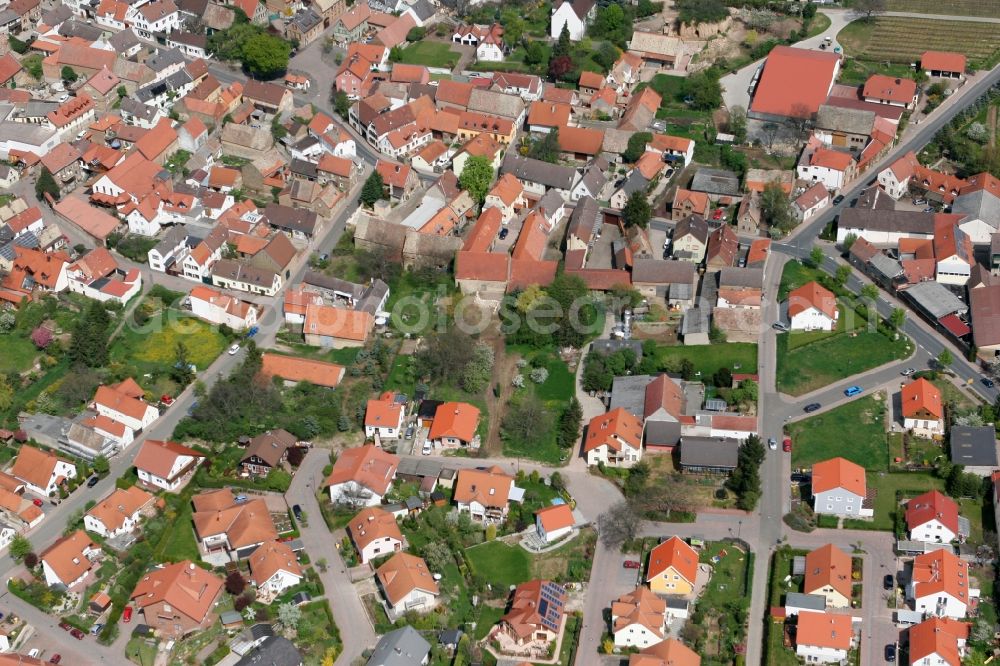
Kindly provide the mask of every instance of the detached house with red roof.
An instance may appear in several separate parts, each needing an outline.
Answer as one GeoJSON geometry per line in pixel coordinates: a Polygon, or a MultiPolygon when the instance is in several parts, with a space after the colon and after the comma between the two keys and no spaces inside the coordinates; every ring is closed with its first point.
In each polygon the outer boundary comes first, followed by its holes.
{"type": "Polygon", "coordinates": [[[873,509],[863,507],[867,494],[865,470],[859,465],[843,458],[839,457],[814,464],[812,470],[812,491],[815,513],[848,517],[869,517],[873,515],[873,509]]]}
{"type": "Polygon", "coordinates": [[[142,289],[141,271],[134,268],[125,271],[119,267],[117,262],[106,248],[97,247],[69,266],[67,272],[69,290],[102,302],[113,301],[124,305],[142,289]]]}
{"type": "Polygon", "coordinates": [[[35,494],[45,497],[52,495],[66,479],[75,478],[77,474],[75,464],[70,461],[60,457],[50,451],[45,451],[29,445],[23,445],[20,449],[17,457],[10,471],[10,475],[23,482],[26,488],[35,494]]]}
{"type": "Polygon", "coordinates": [[[979,590],[973,587],[969,575],[969,564],[945,548],[915,556],[912,565],[912,575],[906,589],[907,599],[912,601],[914,610],[936,617],[948,617],[958,620],[966,617],[971,600],[979,597],[979,590]]]}
{"type": "Polygon", "coordinates": [[[503,651],[521,655],[530,654],[544,655],[548,653],[549,646],[556,640],[562,630],[568,598],[565,588],[554,582],[536,579],[519,585],[514,591],[509,610],[490,634],[491,639],[499,642],[503,651]]]}
{"type": "Polygon", "coordinates": [[[77,530],[60,538],[51,546],[40,554],[39,558],[41,562],[46,585],[70,590],[84,583],[94,564],[101,556],[101,547],[92,540],[83,530],[77,530]]]}
{"type": "Polygon", "coordinates": [[[913,626],[908,630],[909,638],[909,666],[961,666],[962,660],[966,655],[966,645],[970,631],[970,624],[947,618],[939,618],[935,617],[913,626]]]}
{"type": "Polygon", "coordinates": [[[902,387],[901,392],[901,408],[904,428],[913,431],[915,435],[927,437],[944,434],[944,413],[940,390],[933,384],[922,377],[902,387]]]}
{"type": "Polygon", "coordinates": [[[255,585],[257,592],[257,600],[263,603],[269,603],[278,595],[285,590],[301,583],[304,577],[304,573],[295,553],[287,543],[278,541],[271,541],[261,545],[252,553],[248,559],[251,575],[251,582],[255,585]]]}
{"type": "Polygon", "coordinates": [[[404,405],[395,400],[396,396],[393,392],[385,392],[377,399],[368,400],[365,415],[365,434],[367,439],[373,439],[377,442],[384,440],[394,440],[400,438],[403,425],[404,413],[404,405]]]}
{"type": "Polygon", "coordinates": [[[137,584],[131,595],[131,599],[143,614],[144,623],[156,630],[158,634],[177,639],[195,631],[206,628],[215,622],[216,614],[212,610],[224,587],[224,581],[216,575],[197,566],[188,559],[149,572],[137,584]]]}
{"type": "Polygon", "coordinates": [[[906,521],[910,540],[931,543],[949,543],[961,536],[967,536],[969,531],[968,521],[960,518],[958,505],[954,500],[938,491],[934,490],[923,494],[906,502],[906,521]]]}
{"type": "Polygon", "coordinates": [[[437,407],[427,438],[435,447],[454,448],[479,448],[479,437],[477,433],[480,419],[480,410],[474,406],[467,403],[455,402],[444,402],[437,407]]]}
{"type": "Polygon", "coordinates": [[[399,462],[398,457],[371,444],[345,450],[340,453],[325,483],[333,503],[347,504],[359,507],[375,506],[381,503],[382,498],[391,488],[399,462]]]}
{"type": "Polygon", "coordinates": [[[147,439],[142,445],[134,461],[139,481],[149,487],[174,492],[182,488],[194,474],[197,468],[205,458],[203,454],[176,442],[147,439]]]}
{"type": "Polygon", "coordinates": [[[638,418],[620,406],[608,412],[594,417],[589,423],[584,437],[582,451],[586,458],[588,466],[594,466],[602,463],[607,466],[618,467],[631,467],[642,459],[642,447],[643,425],[638,418]]]}
{"type": "Polygon", "coordinates": [[[423,559],[405,552],[398,552],[376,570],[375,577],[386,601],[386,607],[396,615],[411,611],[422,613],[430,612],[437,604],[440,593],[439,585],[423,559]]]}
{"type": "Polygon", "coordinates": [[[857,168],[853,157],[850,153],[823,147],[817,137],[811,137],[802,153],[796,170],[798,178],[807,181],[821,183],[832,191],[839,191],[857,176],[857,168]]]}
{"type": "Polygon", "coordinates": [[[918,95],[916,82],[911,79],[895,77],[879,74],[872,74],[863,86],[862,97],[866,102],[902,107],[912,111],[916,104],[918,95]]]}
{"type": "Polygon", "coordinates": [[[365,564],[373,559],[392,553],[401,551],[404,543],[403,537],[393,514],[378,507],[369,507],[358,513],[347,526],[347,532],[359,554],[361,563],[365,564]]]}
{"type": "Polygon", "coordinates": [[[847,608],[851,605],[852,591],[852,563],[850,555],[832,544],[827,544],[807,554],[805,558],[805,574],[803,590],[806,595],[818,595],[825,598],[827,608],[847,608]]]}
{"type": "Polygon", "coordinates": [[[839,312],[835,295],[813,280],[789,293],[786,301],[789,326],[790,330],[817,330],[832,331],[836,328],[839,312]]]}
{"type": "Polygon", "coordinates": [[[658,545],[650,552],[646,580],[653,592],[662,595],[687,595],[693,592],[696,580],[699,558],[697,553],[688,543],[676,536],[672,536],[658,545]]]}
{"type": "Polygon", "coordinates": [[[933,244],[934,258],[936,262],[935,279],[938,283],[957,285],[965,285],[970,279],[973,266],[977,263],[973,253],[973,245],[969,236],[948,216],[935,217],[935,224],[933,244]]]}
{"type": "Polygon", "coordinates": [[[159,412],[156,407],[147,403],[143,399],[144,391],[135,381],[130,378],[116,384],[99,386],[95,395],[93,402],[94,409],[100,414],[125,425],[137,433],[152,424],[159,417],[159,412]]]}
{"type": "Polygon", "coordinates": [[[611,624],[615,647],[645,648],[662,642],[666,636],[666,601],[644,586],[640,586],[633,591],[623,595],[611,603],[611,624]]]}
{"type": "Polygon", "coordinates": [[[521,501],[524,491],[516,487],[514,477],[506,474],[497,465],[485,470],[471,469],[459,470],[454,488],[453,498],[460,513],[468,513],[473,520],[485,523],[502,523],[506,521],[510,501],[521,501]]]}
{"type": "Polygon", "coordinates": [[[796,655],[804,659],[806,663],[846,663],[849,652],[854,645],[854,633],[851,615],[837,615],[827,612],[802,611],[798,612],[798,617],[795,640],[796,646],[796,655]]]}
{"type": "Polygon", "coordinates": [[[538,536],[547,543],[552,543],[571,533],[576,523],[571,507],[565,503],[559,503],[535,511],[535,525],[538,536]]]}

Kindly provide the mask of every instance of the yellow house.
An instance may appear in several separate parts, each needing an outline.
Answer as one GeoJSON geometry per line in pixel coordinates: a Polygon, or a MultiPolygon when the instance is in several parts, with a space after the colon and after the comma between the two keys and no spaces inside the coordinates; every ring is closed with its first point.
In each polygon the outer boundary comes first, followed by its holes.
{"type": "Polygon", "coordinates": [[[695,550],[678,537],[674,536],[660,544],[651,551],[647,571],[647,582],[654,593],[665,595],[688,595],[693,592],[698,566],[698,556],[695,550]]]}
{"type": "Polygon", "coordinates": [[[850,555],[830,543],[807,554],[805,560],[804,592],[808,594],[823,595],[826,599],[826,607],[831,608],[845,608],[850,606],[852,591],[852,564],[850,555]]]}

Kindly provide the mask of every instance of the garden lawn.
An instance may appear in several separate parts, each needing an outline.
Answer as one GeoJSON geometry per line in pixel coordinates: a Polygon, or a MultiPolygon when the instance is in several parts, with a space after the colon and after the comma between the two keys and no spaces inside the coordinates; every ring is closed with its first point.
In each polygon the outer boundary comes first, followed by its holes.
{"type": "Polygon", "coordinates": [[[530,567],[531,563],[528,553],[519,546],[510,546],[498,541],[494,541],[466,549],[466,555],[473,570],[484,578],[487,582],[505,587],[522,583],[530,579],[531,575],[530,567]]]}
{"type": "Polygon", "coordinates": [[[131,366],[136,377],[149,373],[167,373],[175,362],[177,343],[186,345],[189,362],[195,365],[199,371],[208,367],[223,350],[226,344],[226,338],[214,328],[207,323],[174,309],[164,309],[160,315],[153,317],[147,325],[152,331],[140,332],[127,324],[114,342],[111,351],[111,361],[131,366]],[[163,322],[158,326],[157,321],[163,322]]]}
{"type": "Polygon", "coordinates": [[[794,651],[784,646],[783,638],[784,624],[768,621],[768,636],[766,648],[766,663],[770,666],[799,666],[800,663],[794,651]]]}
{"type": "Polygon", "coordinates": [[[590,529],[585,529],[570,542],[563,546],[549,552],[536,555],[531,558],[530,573],[532,579],[564,580],[584,582],[589,578],[596,540],[596,532],[590,529]]]}
{"type": "Polygon", "coordinates": [[[779,391],[796,396],[824,387],[892,361],[908,358],[913,350],[912,344],[906,336],[902,335],[896,341],[877,331],[857,330],[852,332],[832,336],[792,349],[790,339],[798,334],[789,333],[778,336],[776,341],[777,353],[776,385],[779,391]]]}
{"type": "Polygon", "coordinates": [[[301,606],[302,616],[297,626],[297,636],[296,645],[302,650],[305,663],[310,663],[314,664],[323,663],[326,652],[332,649],[334,655],[338,654],[342,647],[339,631],[334,621],[328,602],[324,599],[301,606]]]}
{"type": "Polygon", "coordinates": [[[132,662],[141,666],[154,666],[157,653],[157,648],[155,644],[148,643],[145,639],[139,638],[133,638],[128,641],[125,649],[127,659],[132,662]]]}
{"type": "Polygon", "coordinates": [[[814,281],[823,284],[830,276],[821,269],[813,268],[797,261],[789,261],[784,265],[779,287],[778,300],[783,302],[787,297],[788,293],[800,287],[809,282],[814,281]]]}
{"type": "Polygon", "coordinates": [[[450,46],[446,43],[430,41],[420,41],[403,48],[399,62],[407,64],[423,65],[429,67],[452,68],[458,62],[459,54],[451,50],[450,46]]]}
{"type": "Polygon", "coordinates": [[[708,608],[715,608],[720,607],[734,598],[748,594],[746,572],[746,554],[732,543],[726,542],[707,542],[700,555],[700,562],[712,564],[714,568],[711,578],[703,591],[698,604],[708,608]],[[728,553],[716,563],[712,563],[711,558],[717,555],[722,551],[728,553]]]}
{"type": "Polygon", "coordinates": [[[35,346],[27,336],[22,336],[15,332],[11,332],[0,336],[0,343],[4,352],[0,356],[0,374],[21,373],[30,368],[39,352],[35,346]]]}
{"type": "Polygon", "coordinates": [[[658,346],[656,352],[661,365],[671,358],[687,358],[693,363],[696,372],[700,372],[702,377],[706,379],[714,375],[716,371],[724,367],[735,373],[739,372],[752,374],[756,374],[758,365],[757,356],[757,345],[752,343],[725,343],[721,344],[682,346],[658,346]]]}
{"type": "MultiPolygon", "coordinates": [[[[944,480],[937,478],[931,474],[922,472],[878,473],[868,472],[867,483],[869,489],[873,488],[877,490],[874,500],[874,515],[871,521],[861,520],[845,521],[844,526],[849,528],[856,526],[860,529],[872,529],[890,531],[894,529],[896,512],[905,510],[897,503],[897,493],[902,492],[911,498],[930,490],[944,490],[944,480]]],[[[970,518],[970,523],[975,521],[970,518]]]]}
{"type": "Polygon", "coordinates": [[[976,409],[979,405],[978,401],[973,400],[965,393],[956,387],[952,382],[945,378],[940,377],[930,381],[940,390],[943,403],[952,403],[958,411],[964,411],[976,409]]]}
{"type": "Polygon", "coordinates": [[[201,560],[192,524],[192,508],[190,502],[184,502],[177,516],[168,526],[168,533],[164,535],[159,546],[160,555],[157,559],[175,562],[187,559],[194,561],[201,560]]]}
{"type": "Polygon", "coordinates": [[[886,440],[884,421],[884,404],[870,395],[849,402],[824,413],[789,424],[786,429],[793,442],[792,467],[809,467],[820,461],[839,456],[863,466],[870,471],[885,471],[888,465],[888,448],[886,440]]]}

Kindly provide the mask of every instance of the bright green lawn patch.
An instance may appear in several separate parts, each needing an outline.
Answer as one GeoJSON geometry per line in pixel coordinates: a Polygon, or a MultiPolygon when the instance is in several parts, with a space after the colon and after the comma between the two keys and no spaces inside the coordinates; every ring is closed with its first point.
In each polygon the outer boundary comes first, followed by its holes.
{"type": "Polygon", "coordinates": [[[868,472],[867,477],[867,487],[878,489],[874,501],[874,515],[872,520],[844,521],[845,528],[870,529],[889,531],[894,529],[896,511],[905,511],[898,503],[897,494],[902,493],[907,497],[913,497],[930,490],[944,490],[944,480],[937,478],[930,473],[918,472],[892,473],[880,473],[868,472]]]}
{"type": "Polygon", "coordinates": [[[168,526],[168,533],[164,535],[159,547],[160,559],[173,562],[189,559],[193,561],[198,561],[200,557],[193,529],[192,516],[192,508],[190,502],[185,502],[181,507],[177,516],[168,526]]]}
{"type": "Polygon", "coordinates": [[[485,638],[496,623],[497,624],[505,613],[504,609],[490,606],[481,605],[480,608],[478,621],[474,636],[477,641],[485,638]]]}
{"type": "Polygon", "coordinates": [[[458,61],[459,54],[451,50],[448,44],[440,42],[420,41],[412,44],[403,49],[399,62],[407,64],[423,65],[430,67],[453,68],[458,61]]]}
{"type": "Polygon", "coordinates": [[[154,666],[157,652],[157,648],[154,641],[152,644],[141,638],[134,638],[129,640],[126,646],[126,657],[132,662],[141,666],[154,666]]]}
{"type": "Polygon", "coordinates": [[[701,372],[701,376],[706,379],[712,376],[715,372],[724,367],[734,372],[740,372],[753,374],[757,373],[757,345],[752,343],[725,343],[719,344],[684,346],[658,346],[656,352],[661,365],[673,358],[688,358],[694,365],[696,372],[701,372]]]}
{"type": "Polygon", "coordinates": [[[466,549],[466,555],[472,568],[488,582],[505,587],[521,583],[530,579],[530,561],[528,553],[518,546],[509,546],[501,542],[494,541],[466,549]]]}
{"type": "Polygon", "coordinates": [[[985,502],[980,499],[958,499],[960,514],[968,519],[970,524],[970,534],[967,542],[974,545],[983,544],[983,537],[984,525],[991,528],[995,525],[994,508],[991,502],[985,502]]]}
{"type": "Polygon", "coordinates": [[[133,366],[137,375],[169,371],[175,361],[177,343],[186,345],[188,360],[200,370],[207,368],[223,350],[226,344],[226,338],[210,325],[178,310],[167,309],[147,323],[148,332],[143,332],[127,325],[115,341],[111,351],[111,361],[133,366]]]}
{"type": "Polygon", "coordinates": [[[800,663],[794,651],[784,646],[783,638],[784,624],[768,621],[768,635],[766,647],[766,663],[770,666],[799,666],[800,663]]]}
{"type": "Polygon", "coordinates": [[[39,352],[29,338],[13,332],[0,336],[0,345],[4,351],[0,356],[0,375],[15,372],[19,373],[29,369],[32,365],[39,352]]]}
{"type": "Polygon", "coordinates": [[[789,424],[786,428],[794,443],[792,455],[792,467],[808,467],[817,462],[839,456],[852,461],[872,471],[881,471],[887,469],[888,455],[884,423],[884,403],[871,396],[867,396],[852,401],[824,413],[789,424]]]}
{"type": "Polygon", "coordinates": [[[820,269],[809,267],[797,261],[789,261],[784,265],[778,293],[778,301],[784,301],[787,297],[788,293],[804,285],[809,282],[815,281],[823,284],[825,279],[829,279],[829,275],[820,269]]]}
{"type": "Polygon", "coordinates": [[[708,542],[700,555],[700,562],[712,564],[714,569],[710,581],[705,588],[699,601],[708,608],[717,608],[737,597],[747,594],[746,561],[746,554],[734,544],[726,542],[708,542]],[[719,555],[724,550],[726,554],[717,562],[713,563],[710,559],[714,556],[719,555]]]}

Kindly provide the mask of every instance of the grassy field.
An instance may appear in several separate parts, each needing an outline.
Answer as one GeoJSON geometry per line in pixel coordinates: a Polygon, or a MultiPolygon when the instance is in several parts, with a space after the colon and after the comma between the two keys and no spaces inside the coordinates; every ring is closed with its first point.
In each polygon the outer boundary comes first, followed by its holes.
{"type": "Polygon", "coordinates": [[[585,529],[569,543],[552,551],[531,557],[530,570],[531,579],[539,579],[584,581],[589,578],[590,570],[597,538],[596,532],[591,529],[585,529]]]}
{"type": "Polygon", "coordinates": [[[171,522],[168,528],[169,532],[164,536],[160,546],[160,555],[161,559],[172,562],[188,559],[195,561],[200,559],[192,522],[192,508],[190,502],[185,502],[175,520],[171,522]]]}
{"type": "Polygon", "coordinates": [[[956,387],[949,379],[940,378],[931,380],[941,393],[943,403],[951,403],[958,411],[962,412],[975,409],[979,406],[979,402],[971,398],[965,393],[956,387]]]}
{"type": "Polygon", "coordinates": [[[903,510],[897,502],[897,492],[903,492],[909,496],[915,496],[927,491],[935,489],[944,490],[944,481],[928,473],[909,472],[903,473],[869,473],[867,475],[867,485],[878,490],[874,502],[874,516],[872,521],[845,521],[845,527],[849,525],[856,525],[862,529],[872,529],[890,531],[894,529],[895,511],[903,510]]]}
{"type": "Polygon", "coordinates": [[[961,16],[992,17],[1000,16],[1000,0],[951,0],[946,3],[938,2],[934,0],[887,0],[886,7],[888,11],[961,16]]]}
{"type": "Polygon", "coordinates": [[[129,640],[126,646],[126,657],[132,662],[141,666],[154,666],[157,653],[157,648],[155,642],[151,644],[144,639],[140,638],[134,638],[129,640]]]}
{"type": "MultiPolygon", "coordinates": [[[[933,18],[911,18],[882,16],[869,23],[854,21],[838,34],[838,41],[843,45],[846,55],[874,61],[908,64],[915,62],[924,50],[956,51],[965,54],[969,60],[969,66],[977,69],[986,67],[1000,56],[1000,32],[995,24],[966,21],[943,21],[933,18]]],[[[951,3],[940,3],[941,11],[950,12],[951,3]]],[[[994,4],[992,16],[998,15],[994,4]]]]}
{"type": "Polygon", "coordinates": [[[660,364],[664,363],[673,358],[688,358],[694,365],[696,372],[700,372],[703,377],[708,378],[721,368],[725,367],[734,372],[756,374],[758,365],[757,358],[757,345],[752,343],[724,343],[722,344],[683,346],[659,346],[656,351],[660,364]]]}
{"type": "MultiPolygon", "coordinates": [[[[507,355],[516,355],[529,362],[529,365],[517,371],[525,377],[525,386],[516,390],[516,395],[525,395],[532,391],[536,398],[542,402],[553,424],[565,409],[575,390],[575,375],[569,371],[567,364],[551,349],[536,350],[525,345],[511,345],[506,348],[507,355]],[[533,367],[545,367],[549,373],[546,380],[540,384],[536,384],[530,380],[530,373],[533,367]]],[[[524,457],[553,465],[559,464],[568,454],[568,450],[557,446],[555,428],[549,428],[548,432],[533,437],[528,441],[521,442],[508,438],[504,438],[504,454],[511,457],[524,457]]]]}
{"type": "Polygon", "coordinates": [[[792,467],[808,467],[816,462],[840,456],[859,464],[871,471],[882,471],[888,468],[888,452],[884,424],[884,405],[871,395],[852,401],[826,412],[788,425],[787,430],[794,443],[792,455],[792,467]]]}
{"type": "Polygon", "coordinates": [[[3,352],[0,356],[0,374],[19,373],[30,368],[39,352],[28,337],[13,332],[0,336],[0,342],[3,348],[3,352]]]}
{"type": "Polygon", "coordinates": [[[529,580],[531,576],[531,565],[530,558],[527,552],[519,546],[509,546],[502,542],[494,541],[466,549],[466,555],[472,568],[488,582],[505,587],[518,584],[529,580]]]}
{"type": "Polygon", "coordinates": [[[225,348],[226,338],[209,324],[177,310],[169,309],[162,312],[160,319],[154,318],[145,326],[152,329],[146,333],[127,325],[114,343],[111,350],[111,361],[133,367],[138,375],[149,373],[163,373],[168,371],[175,361],[177,343],[186,345],[188,360],[201,371],[208,367],[225,348]]]}
{"type": "Polygon", "coordinates": [[[784,265],[781,279],[779,287],[778,300],[783,302],[787,297],[788,293],[800,287],[809,282],[815,281],[822,283],[830,277],[823,270],[804,265],[797,261],[789,261],[784,265]]]}
{"type": "Polygon", "coordinates": [[[412,44],[403,49],[399,62],[408,64],[423,65],[430,67],[453,68],[458,61],[460,55],[452,50],[447,43],[427,41],[420,41],[412,44]]]}

